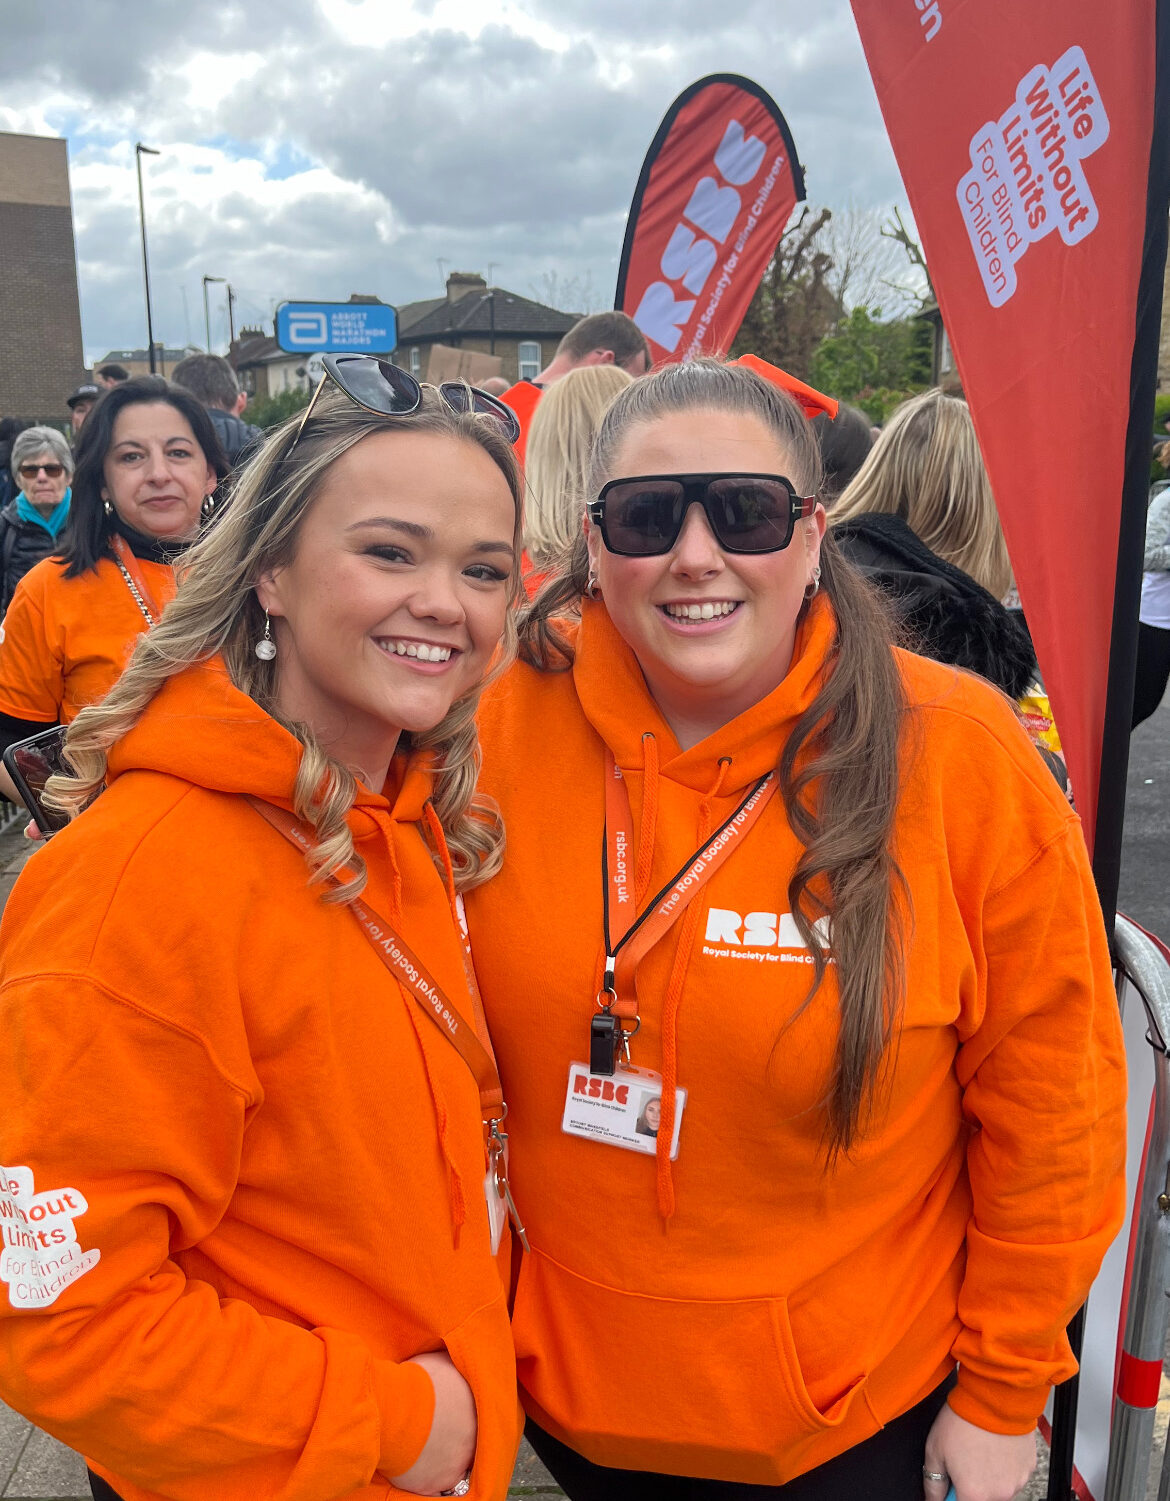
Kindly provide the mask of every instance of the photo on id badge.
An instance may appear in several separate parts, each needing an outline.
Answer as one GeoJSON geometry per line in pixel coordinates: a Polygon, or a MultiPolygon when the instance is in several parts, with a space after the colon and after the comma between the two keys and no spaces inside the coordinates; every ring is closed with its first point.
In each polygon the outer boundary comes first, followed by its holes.
{"type": "MultiPolygon", "coordinates": [[[[601,1143],[651,1155],[657,1151],[657,1138],[662,1120],[662,1079],[656,1072],[632,1067],[618,1068],[612,1076],[593,1075],[585,1063],[574,1062],[570,1067],[562,1126],[563,1132],[601,1143]]],[[[681,1126],[688,1092],[681,1087],[676,1089],[676,1106],[670,1153],[671,1160],[678,1157],[681,1126]]]]}

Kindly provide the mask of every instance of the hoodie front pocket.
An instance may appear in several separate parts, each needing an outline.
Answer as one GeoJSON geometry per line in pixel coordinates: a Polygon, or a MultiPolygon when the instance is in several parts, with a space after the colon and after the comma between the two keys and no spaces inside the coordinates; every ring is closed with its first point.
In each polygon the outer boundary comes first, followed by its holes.
{"type": "MultiPolygon", "coordinates": [[[[506,1495],[522,1433],[522,1415],[517,1401],[514,1362],[505,1298],[501,1296],[478,1310],[444,1336],[444,1344],[453,1364],[471,1388],[477,1415],[477,1445],[470,1476],[469,1501],[498,1501],[506,1495]]],[[[390,1496],[405,1496],[409,1494],[390,1486],[390,1496]]]]}
{"type": "Polygon", "coordinates": [[[804,1468],[801,1457],[812,1441],[844,1423],[865,1378],[852,1378],[825,1411],[809,1395],[794,1342],[785,1297],[688,1300],[623,1291],[583,1278],[536,1251],[524,1257],[513,1317],[519,1379],[538,1423],[546,1419],[560,1438],[596,1464],[776,1486],[804,1468]]]}

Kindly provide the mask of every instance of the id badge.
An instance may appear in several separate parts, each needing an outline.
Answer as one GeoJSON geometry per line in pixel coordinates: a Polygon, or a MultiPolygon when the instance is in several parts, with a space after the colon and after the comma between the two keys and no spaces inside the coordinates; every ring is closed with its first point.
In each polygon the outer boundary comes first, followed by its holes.
{"type": "MultiPolygon", "coordinates": [[[[574,1062],[570,1066],[562,1126],[564,1133],[649,1155],[655,1154],[662,1113],[662,1078],[655,1071],[619,1065],[612,1076],[593,1075],[585,1063],[574,1062]]],[[[678,1156],[681,1124],[688,1092],[680,1086],[675,1093],[675,1118],[669,1158],[673,1160],[678,1156]]]]}
{"type": "Polygon", "coordinates": [[[494,1164],[488,1168],[484,1181],[484,1193],[487,1208],[491,1253],[494,1257],[499,1251],[508,1217],[506,1200],[498,1182],[494,1164]]]}

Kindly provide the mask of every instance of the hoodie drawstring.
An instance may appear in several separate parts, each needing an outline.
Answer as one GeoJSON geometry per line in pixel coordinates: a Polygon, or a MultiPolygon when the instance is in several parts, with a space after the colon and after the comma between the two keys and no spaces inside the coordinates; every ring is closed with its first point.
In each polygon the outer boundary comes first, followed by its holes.
{"type": "Polygon", "coordinates": [[[647,731],[642,738],[643,760],[643,803],[638,845],[635,879],[635,905],[640,908],[647,893],[651,875],[658,808],[659,766],[657,743],[654,734],[647,731]]]}
{"type": "Polygon", "coordinates": [[[458,929],[462,928],[457,909],[457,898],[453,865],[442,824],[429,798],[424,804],[422,815],[424,823],[431,838],[432,846],[441,863],[449,904],[458,929]]]}
{"type": "MultiPolygon", "coordinates": [[[[675,1212],[675,1198],[670,1150],[674,1132],[677,1084],[677,1025],[686,976],[693,950],[696,930],[703,904],[697,901],[692,903],[684,915],[663,1005],[661,1032],[663,1089],[661,1122],[656,1141],[656,1185],[659,1214],[664,1222],[669,1221],[675,1212]]],[[[701,843],[707,839],[713,828],[711,802],[718,796],[731,764],[730,759],[720,759],[716,779],[700,804],[698,836],[701,843]]]]}
{"type": "Polygon", "coordinates": [[[408,1008],[408,1015],[417,1039],[435,1115],[440,1151],[447,1173],[449,1203],[451,1216],[454,1248],[459,1250],[461,1231],[467,1217],[466,1200],[462,1177],[454,1162],[450,1143],[449,1118],[445,1100],[434,1076],[416,1010],[413,1005],[408,1008]]]}
{"type": "MultiPolygon", "coordinates": [[[[412,1006],[407,1010],[418,1041],[435,1116],[441,1155],[446,1169],[454,1248],[459,1249],[461,1231],[467,1217],[466,1198],[462,1176],[455,1164],[450,1144],[449,1116],[444,1096],[434,1076],[419,1021],[412,1006]]],[[[442,867],[445,887],[458,940],[462,943],[462,926],[458,911],[453,866],[441,823],[429,799],[423,805],[422,820],[442,867]]],[[[393,864],[395,880],[395,898],[401,904],[402,885],[397,860],[393,864]]]]}

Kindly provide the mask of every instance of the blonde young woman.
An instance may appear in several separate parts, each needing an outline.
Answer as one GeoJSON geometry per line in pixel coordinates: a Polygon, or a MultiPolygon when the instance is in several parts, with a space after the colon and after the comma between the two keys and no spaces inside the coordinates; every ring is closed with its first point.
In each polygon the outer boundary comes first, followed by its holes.
{"type": "Polygon", "coordinates": [[[829,523],[840,551],[888,596],[905,631],[908,644],[934,659],[979,673],[1018,701],[1037,681],[1036,657],[1022,617],[1005,609],[1002,602],[1013,584],[1005,539],[966,402],[933,389],[907,401],[894,412],[855,477],[829,509],[829,523]]]}
{"type": "Polygon", "coordinates": [[[529,427],[525,460],[526,489],[525,550],[533,571],[526,580],[532,593],[561,556],[574,544],[582,525],[587,495],[590,455],[596,432],[610,403],[634,378],[623,369],[613,364],[584,367],[570,372],[545,392],[529,427]]]}
{"type": "Polygon", "coordinates": [[[483,700],[484,787],[499,801],[509,834],[505,869],[467,902],[476,967],[513,1114],[514,1191],[532,1247],[520,1264],[513,1319],[520,1383],[535,1446],[573,1501],[944,1501],[1010,1501],[1034,1464],[1033,1430],[1051,1385],[1075,1369],[1064,1333],[1123,1214],[1124,1064],[1109,958],[1079,825],[1001,697],[975,678],[892,647],[886,614],[824,531],[816,441],[794,401],[746,368],[699,361],[663,368],[624,390],[607,413],[596,442],[587,535],[533,603],[522,628],[525,658],[483,700]]]}
{"type": "Polygon", "coordinates": [[[500,1122],[505,1110],[465,956],[456,901],[501,865],[500,822],[476,802],[476,705],[490,662],[514,640],[510,611],[519,583],[520,491],[507,410],[463,386],[439,395],[375,360],[331,359],[329,373],[342,387],[273,437],[241,478],[230,508],[191,558],[178,594],[103,704],[78,715],[66,748],[78,775],[50,784],[59,804],[76,811],[106,784],[98,800],[29,862],[5,910],[0,968],[0,1055],[5,1105],[0,1125],[0,1214],[7,1231],[0,1280],[0,1391],[7,1402],[91,1460],[95,1498],[182,1501],[456,1494],[496,1501],[506,1493],[519,1434],[508,1313],[493,1251],[504,1240],[500,1122]]]}

